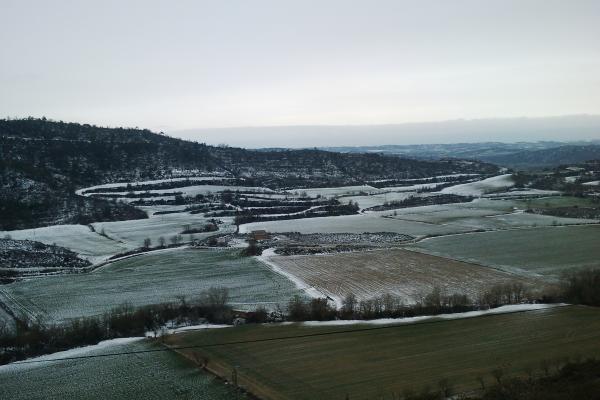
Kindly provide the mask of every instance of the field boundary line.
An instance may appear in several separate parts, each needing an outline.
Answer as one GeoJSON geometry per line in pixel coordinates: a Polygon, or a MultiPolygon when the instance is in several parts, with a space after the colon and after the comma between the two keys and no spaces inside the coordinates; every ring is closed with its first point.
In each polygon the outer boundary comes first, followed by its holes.
{"type": "MultiPolygon", "coordinates": [[[[40,360],[33,359],[13,362],[5,365],[16,365],[63,361],[83,359],[151,353],[172,350],[177,350],[198,349],[225,346],[269,342],[281,340],[286,340],[301,339],[313,337],[330,336],[343,334],[360,333],[389,329],[410,327],[416,325],[422,325],[435,324],[447,322],[449,323],[466,320],[476,320],[482,318],[490,318],[508,315],[530,313],[568,307],[581,307],[568,304],[553,304],[552,306],[544,309],[522,310],[509,311],[501,313],[492,313],[469,317],[448,319],[438,318],[434,315],[431,319],[403,324],[401,323],[394,323],[378,326],[361,327],[352,329],[341,329],[323,332],[310,333],[298,335],[274,337],[250,340],[245,340],[197,345],[181,346],[173,346],[168,349],[164,348],[112,353],[105,353],[40,360]]],[[[362,325],[358,323],[354,325],[362,325]]]]}

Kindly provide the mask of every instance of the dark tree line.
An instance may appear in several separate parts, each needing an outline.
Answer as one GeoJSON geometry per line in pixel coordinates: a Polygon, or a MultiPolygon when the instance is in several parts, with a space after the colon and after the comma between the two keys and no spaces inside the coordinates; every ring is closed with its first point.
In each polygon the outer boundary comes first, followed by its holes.
{"type": "Polygon", "coordinates": [[[115,338],[143,336],[148,332],[156,334],[169,323],[176,325],[188,325],[201,322],[222,323],[231,323],[235,314],[228,302],[228,289],[211,288],[192,301],[181,297],[180,302],[134,307],[127,303],[111,310],[102,316],[74,319],[63,325],[47,325],[24,318],[16,318],[16,330],[12,330],[5,326],[0,326],[0,365],[30,357],[66,350],[75,347],[96,344],[101,341],[115,338]]]}

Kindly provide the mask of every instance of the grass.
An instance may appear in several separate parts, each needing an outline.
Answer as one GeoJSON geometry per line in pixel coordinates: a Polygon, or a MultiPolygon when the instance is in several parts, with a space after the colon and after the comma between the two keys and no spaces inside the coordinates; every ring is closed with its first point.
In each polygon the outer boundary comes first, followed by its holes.
{"type": "MultiPolygon", "coordinates": [[[[182,363],[174,354],[167,352],[159,352],[125,356],[87,359],[36,364],[30,364],[25,367],[16,367],[6,366],[0,368],[0,387],[2,387],[2,398],[14,400],[53,399],[136,399],[143,400],[160,399],[223,400],[236,398],[232,389],[209,375],[201,372],[188,363],[182,363]]],[[[153,347],[150,343],[137,342],[131,344],[115,346],[98,352],[116,352],[146,350],[153,347]]]]}
{"type": "Polygon", "coordinates": [[[236,308],[255,308],[257,304],[264,303],[268,308],[280,304],[285,305],[292,296],[299,293],[292,282],[273,272],[266,266],[252,258],[240,258],[237,250],[173,249],[142,255],[112,263],[91,273],[57,276],[18,282],[0,287],[0,298],[17,312],[27,310],[49,322],[61,322],[71,318],[101,314],[125,302],[138,306],[178,300],[178,296],[194,297],[210,287],[228,287],[231,301],[236,308]]]}
{"type": "Polygon", "coordinates": [[[515,201],[518,207],[524,209],[531,207],[532,208],[553,208],[574,206],[581,207],[597,207],[599,206],[598,202],[594,202],[590,197],[583,198],[570,196],[554,196],[550,197],[538,198],[535,199],[515,201]]]}
{"type": "Polygon", "coordinates": [[[169,344],[186,346],[302,335],[313,333],[327,333],[321,336],[211,347],[200,350],[182,350],[183,354],[191,358],[196,351],[208,358],[208,367],[227,377],[231,376],[232,368],[236,366],[239,381],[254,391],[263,399],[344,399],[348,393],[350,399],[369,399],[390,398],[393,393],[400,394],[406,389],[419,390],[426,386],[434,387],[443,379],[447,379],[459,390],[477,389],[476,377],[482,375],[488,383],[492,380],[490,373],[493,368],[502,368],[506,375],[525,374],[527,367],[539,371],[541,360],[554,360],[578,356],[600,356],[600,309],[570,306],[545,310],[466,319],[422,323],[340,334],[330,334],[337,331],[359,329],[365,326],[343,327],[308,327],[297,324],[278,326],[262,326],[250,325],[237,328],[175,335],[167,339],[169,344]]]}
{"type": "MultiPolygon", "coordinates": [[[[435,234],[437,235],[464,232],[472,230],[471,228],[456,226],[437,225],[413,221],[407,221],[389,218],[383,218],[381,213],[371,213],[367,214],[343,216],[296,219],[279,221],[257,222],[241,225],[239,230],[243,233],[259,229],[264,229],[270,232],[297,232],[309,234],[310,233],[353,233],[376,232],[389,232],[405,234],[413,236],[419,236],[435,234]]],[[[384,215],[392,214],[390,211],[384,215]]]]}
{"type": "Polygon", "coordinates": [[[366,299],[387,293],[401,296],[407,303],[414,303],[430,292],[436,285],[442,288],[448,293],[464,293],[475,299],[482,292],[494,285],[518,280],[533,284],[537,282],[490,268],[415,252],[398,249],[388,249],[375,251],[344,253],[337,253],[324,255],[274,256],[269,259],[282,269],[301,279],[309,285],[332,297],[342,298],[351,292],[360,299],[366,299]]]}
{"type": "Polygon", "coordinates": [[[559,275],[562,271],[576,268],[600,266],[600,225],[552,227],[543,228],[496,231],[432,238],[419,242],[415,248],[425,252],[446,257],[488,265],[526,274],[559,275]]]}

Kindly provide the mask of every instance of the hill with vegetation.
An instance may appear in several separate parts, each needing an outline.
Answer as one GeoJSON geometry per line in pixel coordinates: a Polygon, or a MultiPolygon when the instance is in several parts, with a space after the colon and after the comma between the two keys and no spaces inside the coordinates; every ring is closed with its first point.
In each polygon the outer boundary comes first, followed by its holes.
{"type": "Polygon", "coordinates": [[[498,171],[494,165],[478,162],[455,160],[424,161],[376,154],[346,154],[317,150],[256,151],[239,148],[209,146],[203,143],[180,140],[146,130],[134,128],[107,128],[90,125],[29,118],[14,120],[0,120],[0,216],[0,229],[16,229],[64,223],[89,223],[93,221],[123,220],[147,217],[144,213],[126,204],[106,200],[83,198],[73,193],[77,188],[104,183],[214,174],[245,179],[249,185],[260,185],[273,188],[293,188],[360,184],[377,179],[417,178],[455,173],[474,173],[489,174],[498,171]]]}

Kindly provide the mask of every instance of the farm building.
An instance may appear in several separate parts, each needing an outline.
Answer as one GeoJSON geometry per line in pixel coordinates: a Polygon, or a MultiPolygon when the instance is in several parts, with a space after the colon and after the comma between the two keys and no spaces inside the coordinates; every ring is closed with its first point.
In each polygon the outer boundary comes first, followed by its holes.
{"type": "Polygon", "coordinates": [[[256,241],[265,240],[269,239],[269,235],[267,231],[263,230],[253,230],[250,235],[250,238],[256,241]]]}

